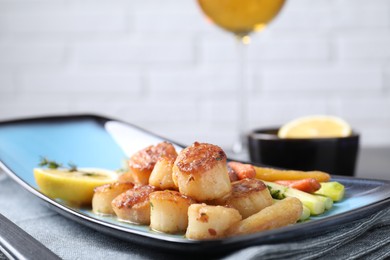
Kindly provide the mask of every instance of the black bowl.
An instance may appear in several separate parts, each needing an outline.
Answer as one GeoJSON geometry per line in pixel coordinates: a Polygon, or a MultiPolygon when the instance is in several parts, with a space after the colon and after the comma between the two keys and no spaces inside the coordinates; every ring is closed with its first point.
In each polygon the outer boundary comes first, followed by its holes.
{"type": "Polygon", "coordinates": [[[248,136],[248,146],[251,162],[287,169],[301,170],[305,171],[316,170],[324,171],[331,174],[350,176],[355,175],[355,168],[357,160],[359,147],[359,134],[354,132],[351,136],[338,138],[316,138],[282,139],[277,136],[278,128],[270,128],[266,129],[257,129],[251,132],[248,136]]]}

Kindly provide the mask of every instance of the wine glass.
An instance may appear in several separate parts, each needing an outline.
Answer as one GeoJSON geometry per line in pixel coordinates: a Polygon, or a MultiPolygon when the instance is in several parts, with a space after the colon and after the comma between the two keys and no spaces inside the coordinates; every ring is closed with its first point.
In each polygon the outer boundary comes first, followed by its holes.
{"type": "Polygon", "coordinates": [[[237,138],[232,148],[233,153],[238,155],[244,153],[246,144],[245,133],[247,126],[247,107],[249,88],[245,75],[246,65],[245,53],[246,49],[244,46],[250,43],[250,33],[262,31],[271,20],[279,13],[286,0],[197,0],[200,7],[208,19],[220,27],[234,34],[238,41],[238,45],[239,69],[238,73],[239,77],[239,84],[237,84],[238,107],[237,138]]]}

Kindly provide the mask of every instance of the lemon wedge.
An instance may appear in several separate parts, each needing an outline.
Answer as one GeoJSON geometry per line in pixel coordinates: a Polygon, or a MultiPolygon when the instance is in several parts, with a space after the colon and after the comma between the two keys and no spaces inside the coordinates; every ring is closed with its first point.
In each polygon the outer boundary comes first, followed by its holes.
{"type": "Polygon", "coordinates": [[[76,171],[70,171],[67,169],[57,169],[35,168],[33,171],[36,182],[41,192],[51,198],[63,200],[67,204],[74,206],[90,205],[91,203],[95,187],[103,185],[107,183],[116,182],[118,175],[115,171],[95,168],[80,168],[76,171]]]}
{"type": "Polygon", "coordinates": [[[299,118],[287,123],[280,128],[278,132],[278,138],[320,138],[343,137],[351,136],[352,130],[349,124],[341,118],[333,116],[321,115],[316,115],[312,116],[308,116],[299,118]]]}

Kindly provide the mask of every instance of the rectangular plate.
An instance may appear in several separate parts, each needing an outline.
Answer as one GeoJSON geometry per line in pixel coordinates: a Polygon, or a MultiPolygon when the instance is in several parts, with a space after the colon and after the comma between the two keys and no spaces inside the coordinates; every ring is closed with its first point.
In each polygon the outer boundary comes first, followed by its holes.
{"type": "Polygon", "coordinates": [[[233,250],[253,245],[276,243],[299,237],[301,238],[337,225],[361,218],[379,210],[390,203],[390,181],[362,179],[347,177],[333,176],[332,180],[338,181],[344,184],[346,188],[346,196],[344,200],[335,204],[333,208],[321,216],[313,217],[309,221],[274,230],[247,235],[208,241],[199,241],[189,240],[180,235],[172,235],[151,231],[149,227],[129,224],[118,221],[112,217],[104,217],[93,214],[90,208],[76,208],[67,206],[42,194],[39,190],[35,181],[32,170],[37,164],[42,156],[61,162],[74,162],[81,167],[95,167],[111,169],[119,169],[123,160],[142,148],[165,140],[173,143],[179,151],[184,145],[163,138],[130,124],[121,121],[93,115],[75,115],[24,119],[4,122],[0,122],[0,166],[16,181],[23,187],[36,196],[40,198],[51,208],[65,216],[102,232],[143,245],[165,250],[174,250],[175,252],[212,253],[226,253],[233,250]]]}

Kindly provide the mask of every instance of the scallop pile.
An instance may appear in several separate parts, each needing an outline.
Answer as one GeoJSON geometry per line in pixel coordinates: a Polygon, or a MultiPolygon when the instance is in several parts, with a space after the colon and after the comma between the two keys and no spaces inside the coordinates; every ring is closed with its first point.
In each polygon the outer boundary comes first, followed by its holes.
{"type": "Polygon", "coordinates": [[[254,178],[254,171],[253,166],[236,162],[228,162],[225,152],[219,147],[212,144],[196,142],[184,149],[178,154],[172,144],[166,141],[139,151],[129,158],[127,171],[119,177],[118,182],[108,184],[95,188],[92,204],[93,213],[104,215],[116,215],[119,220],[142,225],[149,225],[151,229],[160,232],[176,234],[184,234],[187,239],[213,239],[257,232],[285,226],[297,222],[302,213],[302,203],[297,198],[287,198],[278,202],[274,202],[266,185],[260,180],[254,178]]]}

